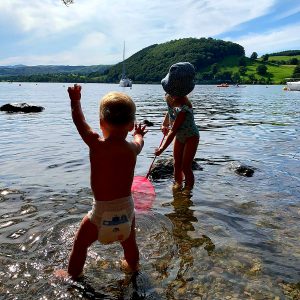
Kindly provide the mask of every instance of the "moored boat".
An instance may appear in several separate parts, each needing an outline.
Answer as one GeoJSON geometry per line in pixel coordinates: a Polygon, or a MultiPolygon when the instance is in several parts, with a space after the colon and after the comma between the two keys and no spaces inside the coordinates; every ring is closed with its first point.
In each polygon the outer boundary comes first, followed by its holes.
{"type": "Polygon", "coordinates": [[[291,91],[300,91],[300,81],[288,81],[287,84],[287,89],[291,91]]]}
{"type": "Polygon", "coordinates": [[[122,87],[132,87],[132,82],[129,78],[125,77],[122,77],[120,80],[119,85],[122,87]]]}
{"type": "Polygon", "coordinates": [[[119,84],[119,86],[124,87],[132,87],[132,80],[130,79],[126,76],[125,67],[125,42],[124,40],[123,56],[123,66],[121,78],[119,84]]]}

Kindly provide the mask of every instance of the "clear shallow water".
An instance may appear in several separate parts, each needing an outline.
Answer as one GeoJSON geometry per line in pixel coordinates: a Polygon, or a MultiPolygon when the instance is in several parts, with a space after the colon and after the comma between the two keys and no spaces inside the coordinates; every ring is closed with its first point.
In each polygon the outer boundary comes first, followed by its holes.
{"type": "MultiPolygon", "coordinates": [[[[12,84],[0,83],[0,105],[12,102],[26,102],[44,106],[45,110],[39,114],[7,114],[0,111],[0,299],[297,299],[299,292],[294,285],[300,281],[300,165],[299,138],[300,104],[300,92],[284,92],[281,86],[252,86],[222,89],[212,86],[197,86],[192,95],[196,120],[201,132],[201,139],[196,159],[204,171],[195,171],[196,185],[191,200],[171,193],[172,178],[154,182],[157,195],[152,211],[147,214],[138,214],[137,219],[138,240],[141,254],[141,273],[135,278],[126,277],[119,269],[118,261],[123,255],[118,244],[107,246],[96,244],[90,250],[86,264],[84,281],[78,283],[62,282],[55,279],[52,274],[55,269],[65,267],[75,232],[83,215],[90,209],[89,167],[88,152],[72,123],[66,88],[63,84],[33,83],[12,84]],[[251,178],[238,176],[233,169],[239,163],[248,164],[256,170],[251,178]]],[[[138,158],[136,175],[145,175],[153,158],[153,152],[162,138],[159,128],[165,111],[162,88],[158,85],[135,85],[131,90],[126,89],[136,102],[139,122],[145,119],[154,122],[154,127],[150,127],[142,154],[138,158]]],[[[116,85],[100,84],[84,84],[82,105],[88,121],[95,130],[98,126],[98,101],[107,91],[123,89],[116,85]]],[[[162,157],[170,157],[171,147],[162,157]]]]}

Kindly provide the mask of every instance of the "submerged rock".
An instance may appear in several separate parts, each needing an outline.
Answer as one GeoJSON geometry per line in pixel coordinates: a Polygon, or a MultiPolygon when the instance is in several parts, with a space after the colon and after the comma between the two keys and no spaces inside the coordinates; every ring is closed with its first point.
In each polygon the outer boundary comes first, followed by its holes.
{"type": "Polygon", "coordinates": [[[250,177],[252,177],[254,173],[254,168],[247,165],[241,164],[236,162],[231,164],[231,169],[234,170],[235,173],[241,176],[250,177]]]}
{"type": "MultiPolygon", "coordinates": [[[[173,164],[173,158],[169,158],[167,159],[158,159],[152,168],[150,174],[153,179],[159,179],[168,178],[173,176],[174,169],[173,164]]],[[[203,168],[194,160],[192,165],[192,169],[195,170],[203,170],[203,168]]]]}
{"type": "Polygon", "coordinates": [[[0,111],[5,111],[10,113],[21,112],[25,113],[40,112],[44,110],[44,107],[40,106],[33,105],[25,103],[13,103],[9,104],[5,104],[0,107],[0,111]]]}
{"type": "Polygon", "coordinates": [[[289,298],[287,299],[300,299],[300,281],[297,283],[290,283],[282,281],[284,282],[280,283],[279,284],[283,290],[284,294],[289,298]]]}

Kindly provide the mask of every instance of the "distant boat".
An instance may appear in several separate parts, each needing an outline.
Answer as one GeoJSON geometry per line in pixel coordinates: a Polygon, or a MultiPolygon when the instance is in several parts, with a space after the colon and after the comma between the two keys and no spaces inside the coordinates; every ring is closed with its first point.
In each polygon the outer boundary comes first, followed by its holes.
{"type": "Polygon", "coordinates": [[[226,88],[230,86],[226,83],[222,83],[222,84],[217,85],[217,87],[223,87],[221,88],[225,87],[226,88]]]}
{"type": "Polygon", "coordinates": [[[126,74],[125,65],[125,42],[124,40],[123,55],[123,63],[121,79],[120,78],[119,86],[124,87],[132,87],[132,80],[128,78],[127,78],[126,74]]]}
{"type": "Polygon", "coordinates": [[[287,89],[291,91],[300,91],[300,81],[288,81],[287,84],[287,89]]]}

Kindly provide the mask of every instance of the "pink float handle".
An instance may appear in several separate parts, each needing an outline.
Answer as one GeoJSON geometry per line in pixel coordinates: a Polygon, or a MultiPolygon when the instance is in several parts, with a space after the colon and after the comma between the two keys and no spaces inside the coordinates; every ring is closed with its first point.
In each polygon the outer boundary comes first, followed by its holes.
{"type": "MultiPolygon", "coordinates": [[[[150,176],[151,170],[154,163],[157,157],[156,154],[150,166],[147,174],[146,177],[147,178],[150,176]]],[[[163,137],[160,143],[159,148],[160,148],[164,140],[166,135],[163,135],[163,137]]]]}

